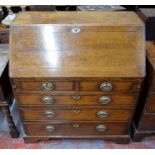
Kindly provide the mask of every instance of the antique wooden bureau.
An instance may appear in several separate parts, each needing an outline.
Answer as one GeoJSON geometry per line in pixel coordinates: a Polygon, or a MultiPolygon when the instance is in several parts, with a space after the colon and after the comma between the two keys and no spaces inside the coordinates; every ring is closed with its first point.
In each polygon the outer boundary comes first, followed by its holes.
{"type": "Polygon", "coordinates": [[[28,143],[40,140],[47,140],[53,138],[102,138],[120,143],[127,143],[130,139],[130,126],[136,104],[142,85],[145,74],[145,66],[144,27],[143,22],[139,19],[135,13],[131,12],[67,12],[56,12],[52,13],[46,12],[26,12],[18,15],[11,27],[10,42],[10,59],[9,68],[12,85],[21,116],[25,132],[24,140],[28,143]]]}
{"type": "Polygon", "coordinates": [[[147,75],[145,80],[144,87],[139,103],[136,109],[136,112],[134,117],[133,130],[134,128],[133,136],[133,140],[136,141],[140,141],[147,136],[151,136],[155,135],[155,95],[155,42],[153,41],[147,41],[146,45],[147,53],[147,75]]]}

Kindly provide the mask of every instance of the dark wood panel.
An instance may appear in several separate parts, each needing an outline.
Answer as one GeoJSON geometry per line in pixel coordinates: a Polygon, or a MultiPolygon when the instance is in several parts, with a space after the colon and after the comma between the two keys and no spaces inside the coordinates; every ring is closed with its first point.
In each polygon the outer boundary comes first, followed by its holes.
{"type": "Polygon", "coordinates": [[[155,91],[154,93],[150,93],[147,98],[146,102],[147,102],[145,109],[146,111],[151,113],[155,113],[155,91]]]}
{"type": "Polygon", "coordinates": [[[139,123],[138,129],[141,130],[150,130],[154,131],[155,129],[155,122],[154,124],[155,120],[155,114],[151,114],[147,113],[146,115],[146,113],[144,114],[143,115],[140,122],[139,123]]]}

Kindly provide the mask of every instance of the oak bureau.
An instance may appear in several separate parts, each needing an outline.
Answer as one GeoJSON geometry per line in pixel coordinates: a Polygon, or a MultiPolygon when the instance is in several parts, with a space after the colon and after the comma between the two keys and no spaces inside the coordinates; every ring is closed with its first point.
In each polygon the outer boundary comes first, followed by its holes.
{"type": "Polygon", "coordinates": [[[101,138],[121,143],[128,143],[130,140],[130,126],[139,95],[145,75],[145,52],[144,39],[145,39],[143,22],[139,19],[135,13],[131,12],[53,12],[26,12],[18,15],[11,27],[10,42],[10,56],[9,71],[13,89],[19,109],[25,131],[24,139],[26,143],[36,142],[40,140],[47,140],[53,138],[101,138]]]}

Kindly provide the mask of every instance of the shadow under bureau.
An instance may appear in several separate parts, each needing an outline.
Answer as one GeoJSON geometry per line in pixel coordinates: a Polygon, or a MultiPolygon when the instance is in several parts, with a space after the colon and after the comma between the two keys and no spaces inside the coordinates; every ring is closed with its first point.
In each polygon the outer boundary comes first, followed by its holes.
{"type": "Polygon", "coordinates": [[[126,143],[130,141],[130,127],[133,115],[141,89],[145,72],[145,67],[144,26],[142,22],[135,13],[130,12],[56,12],[52,13],[46,12],[26,12],[18,15],[11,27],[10,42],[10,58],[9,69],[12,85],[21,116],[25,132],[24,141],[30,143],[40,140],[47,140],[53,138],[102,138],[120,143],[126,143]]]}

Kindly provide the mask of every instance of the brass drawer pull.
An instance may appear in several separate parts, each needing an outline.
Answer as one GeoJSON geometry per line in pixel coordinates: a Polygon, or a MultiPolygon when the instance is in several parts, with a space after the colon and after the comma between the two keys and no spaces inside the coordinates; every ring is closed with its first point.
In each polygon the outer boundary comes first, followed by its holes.
{"type": "Polygon", "coordinates": [[[73,127],[76,128],[80,127],[80,125],[78,124],[73,124],[73,127]]]}
{"type": "Polygon", "coordinates": [[[113,88],[112,84],[109,82],[105,82],[101,84],[100,85],[100,90],[103,91],[107,92],[112,90],[113,88]]]}
{"type": "Polygon", "coordinates": [[[96,125],[96,130],[101,132],[105,132],[109,130],[108,129],[105,125],[98,125],[97,127],[96,125]]]}
{"type": "Polygon", "coordinates": [[[97,113],[97,117],[104,118],[109,116],[108,112],[104,111],[98,111],[97,113]]]}
{"type": "Polygon", "coordinates": [[[46,96],[42,98],[41,102],[48,105],[53,104],[54,104],[54,99],[48,96],[46,96]]]}
{"type": "Polygon", "coordinates": [[[45,129],[46,131],[51,132],[55,131],[55,127],[53,126],[46,126],[45,129]]]}
{"type": "Polygon", "coordinates": [[[72,28],[71,31],[72,33],[76,34],[80,32],[80,28],[76,27],[74,28],[72,28]]]}
{"type": "Polygon", "coordinates": [[[80,99],[82,97],[78,96],[72,96],[72,98],[76,101],[80,99]]]}
{"type": "Polygon", "coordinates": [[[47,117],[55,117],[56,115],[54,111],[52,111],[48,110],[50,111],[45,111],[43,114],[47,117]]]}
{"type": "Polygon", "coordinates": [[[46,91],[50,91],[55,90],[55,85],[52,83],[48,82],[44,82],[44,84],[43,82],[41,86],[42,90],[46,91]]]}
{"type": "Polygon", "coordinates": [[[80,110],[73,110],[73,112],[77,114],[80,113],[80,110]]]}
{"type": "Polygon", "coordinates": [[[103,105],[107,105],[107,104],[111,103],[111,97],[107,96],[101,96],[99,99],[99,103],[103,105]]]}

